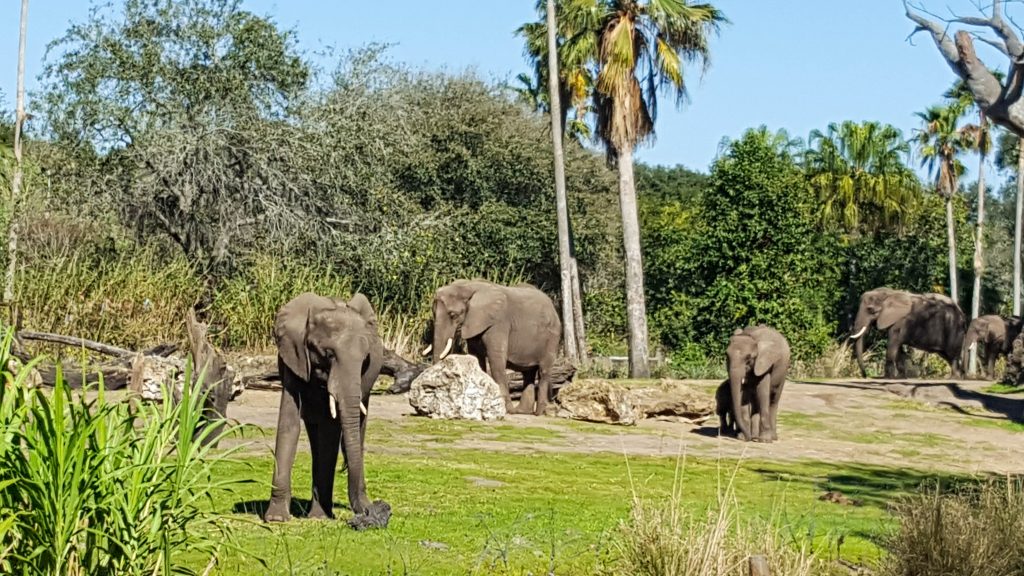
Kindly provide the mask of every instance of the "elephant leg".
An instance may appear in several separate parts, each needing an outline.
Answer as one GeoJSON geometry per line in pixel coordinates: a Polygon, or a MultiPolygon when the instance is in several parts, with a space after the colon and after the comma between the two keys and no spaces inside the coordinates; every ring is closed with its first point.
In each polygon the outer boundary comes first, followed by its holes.
{"type": "Polygon", "coordinates": [[[291,474],[295,456],[300,428],[300,415],[299,396],[287,372],[287,368],[281,365],[282,375],[284,380],[280,404],[275,446],[275,466],[272,483],[271,498],[264,517],[267,522],[279,522],[288,520],[290,516],[291,486],[291,474]]]}
{"type": "MultiPolygon", "coordinates": [[[[321,419],[311,414],[303,412],[303,418],[310,445],[311,463],[311,498],[310,507],[307,513],[307,517],[312,518],[323,518],[326,516],[322,506],[320,505],[318,495],[319,480],[318,474],[322,458],[322,451],[319,431],[322,425],[321,419]]],[[[309,411],[313,402],[307,403],[307,411],[309,411]]]]}
{"type": "Polygon", "coordinates": [[[990,379],[994,379],[995,375],[995,365],[997,358],[997,354],[993,351],[991,351],[986,354],[987,376],[990,379]]]}
{"type": "Polygon", "coordinates": [[[777,418],[779,405],[785,381],[784,377],[781,382],[773,388],[770,400],[769,415],[771,439],[774,441],[778,441],[777,428],[777,418]]]}
{"type": "Polygon", "coordinates": [[[333,492],[336,467],[340,443],[341,430],[340,423],[337,419],[324,419],[307,428],[311,441],[311,449],[313,456],[312,474],[313,478],[313,495],[309,514],[309,518],[333,518],[333,492]]]}
{"type": "Polygon", "coordinates": [[[538,400],[536,383],[538,370],[534,368],[525,370],[522,374],[523,376],[524,387],[519,401],[515,409],[515,413],[520,414],[533,414],[535,404],[538,400]]]}
{"type": "Polygon", "coordinates": [[[538,393],[536,407],[533,414],[540,416],[545,414],[551,393],[551,379],[553,366],[558,350],[558,343],[556,340],[549,348],[546,355],[541,361],[538,368],[539,376],[538,393]]]}
{"type": "Polygon", "coordinates": [[[478,339],[474,338],[467,342],[467,347],[470,354],[477,358],[481,370],[490,374],[487,368],[487,353],[483,346],[478,339]]]}
{"type": "Polygon", "coordinates": [[[511,400],[506,371],[507,360],[505,346],[493,346],[487,343],[487,361],[491,369],[489,374],[497,383],[505,401],[506,409],[506,413],[515,413],[515,409],[511,400]]]}
{"type": "Polygon", "coordinates": [[[759,417],[756,425],[752,431],[756,442],[769,443],[772,441],[772,420],[769,413],[771,404],[771,372],[763,376],[757,385],[756,394],[756,404],[759,417]]]}
{"type": "Polygon", "coordinates": [[[886,353],[884,373],[884,378],[895,378],[897,373],[902,354],[902,345],[900,341],[899,335],[896,330],[890,330],[886,353]]]}

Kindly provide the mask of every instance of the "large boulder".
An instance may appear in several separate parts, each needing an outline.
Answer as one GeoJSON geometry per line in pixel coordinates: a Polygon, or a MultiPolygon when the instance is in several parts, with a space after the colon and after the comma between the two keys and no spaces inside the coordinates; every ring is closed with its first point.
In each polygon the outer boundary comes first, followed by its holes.
{"type": "Polygon", "coordinates": [[[654,418],[664,420],[691,423],[700,423],[707,419],[714,411],[714,400],[706,391],[696,389],[684,382],[673,380],[664,379],[654,386],[632,389],[631,393],[640,412],[647,418],[654,418]]]}
{"type": "Polygon", "coordinates": [[[644,416],[637,408],[629,389],[606,380],[583,380],[571,382],[558,391],[556,415],[560,417],[593,422],[627,425],[633,425],[644,416]]]}
{"type": "Polygon", "coordinates": [[[558,408],[553,412],[560,417],[593,422],[623,425],[635,425],[640,419],[651,418],[689,423],[701,423],[714,413],[713,397],[706,392],[692,387],[684,382],[667,380],[646,387],[628,387],[606,380],[581,380],[570,383],[559,390],[556,400],[558,408]]]}
{"type": "Polygon", "coordinates": [[[438,363],[427,368],[412,382],[408,395],[409,403],[417,413],[439,419],[491,420],[504,418],[506,412],[504,399],[497,383],[481,369],[477,358],[467,355],[450,355],[438,363]]]}

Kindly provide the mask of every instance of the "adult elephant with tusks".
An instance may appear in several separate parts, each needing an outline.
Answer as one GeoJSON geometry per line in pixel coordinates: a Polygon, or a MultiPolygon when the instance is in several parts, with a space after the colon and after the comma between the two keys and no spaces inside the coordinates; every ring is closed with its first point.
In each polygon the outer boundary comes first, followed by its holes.
{"type": "Polygon", "coordinates": [[[927,352],[937,353],[950,364],[953,378],[961,377],[961,355],[966,327],[966,318],[959,306],[949,296],[933,293],[919,294],[887,288],[879,288],[864,293],[861,297],[858,311],[850,338],[856,340],[856,358],[863,377],[868,377],[863,359],[864,337],[873,324],[877,329],[887,332],[888,342],[885,361],[884,374],[886,378],[905,376],[905,359],[904,345],[927,352]]]}
{"type": "Polygon", "coordinates": [[[381,501],[371,502],[367,496],[364,469],[364,447],[370,391],[380,371],[383,359],[383,345],[378,334],[375,313],[365,296],[356,293],[348,302],[304,292],[284,305],[277,314],[274,326],[274,335],[278,350],[278,364],[283,387],[279,412],[271,499],[264,518],[268,522],[288,520],[291,496],[291,478],[301,419],[309,437],[312,459],[312,498],[308,517],[313,518],[333,518],[333,485],[339,445],[347,468],[348,500],[355,517],[348,522],[353,528],[386,527],[390,514],[390,505],[381,501]]]}
{"type": "Polygon", "coordinates": [[[481,367],[499,384],[508,413],[523,413],[544,414],[549,399],[551,371],[558,353],[562,331],[559,317],[549,296],[527,283],[509,287],[482,280],[457,280],[438,289],[433,300],[433,328],[432,343],[423,352],[424,356],[431,355],[434,364],[450,354],[455,341],[456,332],[460,330],[469,352],[477,358],[481,367]],[[525,386],[518,407],[512,405],[505,368],[522,372],[525,386]]]}

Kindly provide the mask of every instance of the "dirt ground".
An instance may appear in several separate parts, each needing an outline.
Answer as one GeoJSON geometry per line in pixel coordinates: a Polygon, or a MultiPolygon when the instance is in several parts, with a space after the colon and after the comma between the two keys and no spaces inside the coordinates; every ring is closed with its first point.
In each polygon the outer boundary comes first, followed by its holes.
{"type": "MultiPolygon", "coordinates": [[[[501,422],[483,423],[501,434],[467,433],[455,437],[435,438],[420,429],[427,419],[414,414],[404,394],[373,396],[370,407],[371,437],[373,425],[407,431],[408,443],[397,437],[380,446],[368,441],[367,451],[417,451],[425,449],[477,449],[524,452],[542,451],[592,453],[611,452],[630,455],[675,456],[681,451],[692,456],[843,462],[961,472],[1023,473],[1024,469],[1024,394],[1000,395],[983,392],[987,382],[902,382],[848,381],[788,382],[782,398],[779,431],[780,441],[770,444],[747,443],[717,436],[717,418],[713,416],[700,426],[645,419],[635,428],[581,423],[555,418],[514,415],[501,422]],[[522,442],[515,438],[518,430],[523,436],[522,442]],[[538,442],[538,434],[550,440],[538,442]]],[[[230,404],[229,418],[270,429],[276,425],[279,392],[247,390],[230,404]]],[[[259,451],[272,448],[273,434],[269,434],[250,448],[259,451]]],[[[715,381],[691,381],[711,395],[715,381]]]]}

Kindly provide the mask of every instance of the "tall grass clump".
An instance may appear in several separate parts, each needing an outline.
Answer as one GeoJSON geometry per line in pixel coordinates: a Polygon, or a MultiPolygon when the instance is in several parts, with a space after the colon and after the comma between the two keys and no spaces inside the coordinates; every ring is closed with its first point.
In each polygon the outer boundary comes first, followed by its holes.
{"type": "Polygon", "coordinates": [[[197,302],[203,291],[203,283],[199,275],[183,256],[162,256],[155,248],[141,248],[109,258],[89,254],[87,249],[66,252],[55,257],[29,259],[18,278],[16,299],[24,317],[24,324],[34,329],[78,336],[115,344],[132,349],[169,342],[181,342],[185,338],[183,312],[197,302]]]}
{"type": "Polygon", "coordinates": [[[731,479],[721,490],[717,501],[702,514],[692,514],[684,508],[682,466],[677,469],[670,497],[662,501],[647,501],[640,497],[634,487],[632,504],[629,517],[621,523],[618,537],[614,541],[621,564],[615,572],[635,576],[748,576],[747,562],[750,555],[759,554],[768,558],[772,573],[788,576],[818,576],[829,573],[825,561],[815,554],[808,539],[797,541],[770,520],[742,522],[738,519],[738,505],[731,479]]]}
{"type": "Polygon", "coordinates": [[[330,264],[322,262],[308,262],[297,259],[286,260],[279,256],[265,255],[256,255],[240,266],[238,272],[220,284],[214,293],[211,311],[214,323],[223,329],[218,342],[226,348],[257,350],[267,349],[273,346],[272,329],[275,316],[280,307],[298,294],[309,291],[325,296],[347,298],[351,295],[352,285],[348,277],[337,272],[330,264]]]}
{"type": "Polygon", "coordinates": [[[212,467],[230,453],[213,454],[202,442],[215,429],[209,426],[196,435],[202,411],[203,395],[186,390],[180,403],[144,404],[133,408],[127,403],[107,400],[101,384],[97,394],[72,392],[59,377],[53,393],[27,387],[27,368],[14,375],[6,370],[11,336],[9,332],[0,351],[3,383],[0,394],[0,573],[55,576],[104,575],[163,575],[192,573],[178,563],[183,554],[207,556],[214,563],[218,550],[230,541],[230,528],[209,511],[211,495],[238,482],[215,479],[212,467]]]}
{"type": "Polygon", "coordinates": [[[980,484],[945,490],[935,485],[897,504],[896,513],[899,523],[897,531],[887,539],[888,553],[882,573],[892,576],[936,575],[941,576],[1024,576],[1024,501],[1021,480],[987,480],[980,484]]]}

